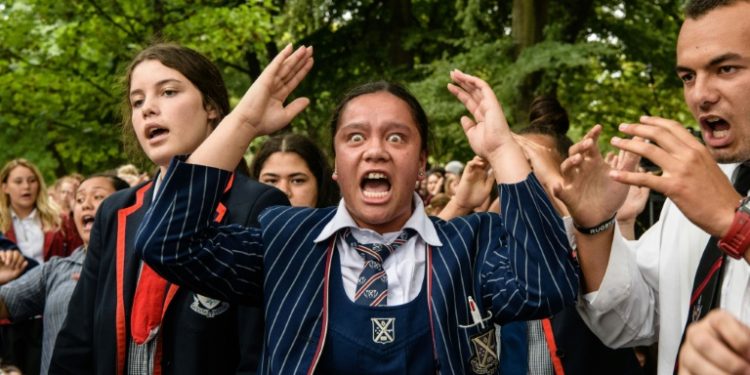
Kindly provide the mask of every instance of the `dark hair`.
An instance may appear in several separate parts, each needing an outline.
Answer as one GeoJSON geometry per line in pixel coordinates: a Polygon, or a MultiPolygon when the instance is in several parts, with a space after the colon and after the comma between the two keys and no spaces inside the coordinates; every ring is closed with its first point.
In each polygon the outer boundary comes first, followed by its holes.
{"type": "Polygon", "coordinates": [[[534,98],[530,106],[529,113],[529,127],[542,126],[551,128],[558,134],[566,134],[569,128],[569,121],[567,112],[561,105],[557,99],[551,96],[538,96],[534,98]]]}
{"type": "Polygon", "coordinates": [[[562,106],[556,98],[549,96],[538,96],[531,103],[529,117],[530,126],[520,130],[518,134],[536,134],[549,136],[555,140],[555,147],[557,151],[563,158],[567,158],[568,154],[568,150],[573,144],[572,140],[566,135],[569,128],[569,121],[567,112],[562,106]]]}
{"type": "Polygon", "coordinates": [[[325,207],[335,204],[339,199],[338,194],[337,185],[331,181],[331,168],[326,157],[310,138],[298,134],[290,133],[271,137],[263,144],[258,152],[254,155],[250,170],[251,177],[258,179],[260,178],[260,173],[267,159],[273,154],[279,152],[292,152],[298,154],[306,163],[316,180],[318,198],[316,203],[316,207],[325,207]]]}
{"type": "Polygon", "coordinates": [[[129,188],[131,186],[127,182],[122,179],[115,174],[110,172],[104,172],[92,174],[87,177],[82,181],[85,181],[94,178],[100,177],[109,179],[110,182],[115,190],[121,190],[129,188]]]}
{"type": "Polygon", "coordinates": [[[132,154],[142,155],[142,151],[136,139],[131,118],[132,111],[130,103],[129,95],[133,70],[141,63],[148,60],[157,60],[164,65],[181,73],[198,89],[202,96],[204,108],[216,110],[218,116],[210,126],[215,127],[230,111],[228,93],[224,81],[218,68],[207,58],[198,52],[186,47],[171,43],[158,43],[145,48],[136,55],[130,63],[123,78],[122,128],[126,151],[132,154]]]}
{"type": "Polygon", "coordinates": [[[416,122],[421,139],[421,150],[428,154],[429,130],[429,124],[426,113],[418,101],[407,89],[400,85],[395,83],[384,81],[377,81],[360,85],[347,92],[335,109],[330,122],[331,140],[335,139],[335,135],[339,124],[340,117],[347,104],[352,100],[362,95],[380,92],[386,92],[391,94],[405,102],[408,106],[415,122],[416,122]]]}
{"type": "Polygon", "coordinates": [[[697,19],[711,11],[717,8],[734,4],[743,0],[689,0],[686,4],[684,9],[685,15],[689,18],[693,19],[697,19]]]}

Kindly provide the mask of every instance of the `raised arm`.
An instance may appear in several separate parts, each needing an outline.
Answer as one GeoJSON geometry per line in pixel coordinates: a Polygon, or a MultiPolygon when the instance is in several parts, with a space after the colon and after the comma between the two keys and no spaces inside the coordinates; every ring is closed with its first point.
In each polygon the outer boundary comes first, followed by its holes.
{"type": "MultiPolygon", "coordinates": [[[[259,229],[233,225],[213,225],[214,212],[223,195],[231,170],[236,166],[253,137],[275,131],[289,123],[308,103],[307,99],[299,98],[285,106],[284,101],[312,67],[312,48],[302,47],[294,51],[288,46],[271,62],[248,90],[238,105],[186,161],[174,159],[164,176],[160,191],[139,227],[135,246],[149,265],[168,280],[187,286],[196,292],[225,300],[256,304],[260,304],[263,273],[263,247],[259,229]]],[[[271,192],[249,198],[268,203],[286,203],[284,196],[271,192]]]]}
{"type": "MultiPolygon", "coordinates": [[[[602,126],[596,125],[585,135],[583,139],[571,147],[569,158],[564,161],[561,167],[564,182],[555,187],[555,195],[563,201],[568,209],[575,225],[585,228],[594,228],[613,219],[617,211],[626,199],[629,187],[614,180],[609,176],[612,169],[602,157],[597,145],[602,126]]],[[[610,252],[614,235],[614,227],[610,226],[598,232],[586,234],[579,230],[575,231],[579,262],[583,275],[583,291],[588,292],[598,290],[608,265],[610,252]]],[[[639,159],[632,155],[624,155],[617,169],[633,169],[639,159]]]]}
{"type": "Polygon", "coordinates": [[[480,285],[483,300],[491,304],[495,319],[500,322],[533,319],[548,316],[573,303],[578,289],[578,275],[561,220],[541,185],[531,172],[531,168],[520,146],[514,139],[498,101],[488,84],[480,79],[454,70],[450,75],[455,84],[449,85],[449,90],[466,106],[473,118],[463,117],[461,123],[474,152],[490,162],[495,178],[500,185],[499,190],[502,207],[502,220],[495,214],[478,215],[494,225],[481,227],[477,232],[478,255],[475,261],[480,273],[480,285]]]}

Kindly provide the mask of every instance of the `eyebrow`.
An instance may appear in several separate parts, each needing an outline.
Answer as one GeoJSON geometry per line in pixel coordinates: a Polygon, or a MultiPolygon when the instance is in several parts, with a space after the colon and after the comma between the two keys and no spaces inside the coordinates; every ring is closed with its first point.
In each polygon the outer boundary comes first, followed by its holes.
{"type": "MultiPolygon", "coordinates": [[[[155,86],[157,87],[162,86],[168,83],[183,83],[180,80],[172,78],[168,78],[157,82],[155,86]]],[[[144,91],[140,89],[135,89],[130,92],[129,96],[133,96],[135,94],[141,93],[144,91]]]]}
{"type": "MultiPolygon", "coordinates": [[[[739,60],[743,57],[736,53],[729,52],[715,57],[709,61],[706,67],[714,67],[723,63],[734,60],[739,60]]],[[[684,72],[692,72],[695,70],[682,66],[678,65],[675,69],[677,73],[684,72]]]]}

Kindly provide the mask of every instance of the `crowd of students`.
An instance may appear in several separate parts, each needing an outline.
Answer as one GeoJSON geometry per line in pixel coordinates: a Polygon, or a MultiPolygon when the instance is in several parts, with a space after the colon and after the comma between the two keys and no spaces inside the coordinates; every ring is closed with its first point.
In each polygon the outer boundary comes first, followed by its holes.
{"type": "Polygon", "coordinates": [[[193,49],[170,43],[151,44],[135,55],[126,72],[124,128],[153,164],[153,176],[130,166],[85,178],[75,175],[60,177],[48,192],[38,167],[23,159],[9,160],[0,172],[0,320],[0,354],[7,371],[59,374],[278,374],[399,373],[494,374],[638,374],[651,372],[633,346],[658,345],[656,373],[747,373],[750,368],[750,224],[749,182],[744,165],[750,158],[750,51],[749,0],[690,0],[677,45],[677,73],[684,83],[685,100],[702,130],[703,144],[676,121],[646,116],[619,129],[632,138],[612,138],[619,155],[601,155],[597,142],[602,127],[594,126],[577,144],[567,138],[568,114],[553,97],[539,97],[531,104],[529,126],[513,133],[489,84],[460,70],[451,70],[447,89],[468,111],[459,121],[476,158],[428,168],[429,121],[418,100],[399,84],[381,81],[359,85],[343,95],[329,125],[332,138],[333,166],[311,139],[283,130],[309,104],[308,98],[286,99],[307,74],[314,74],[312,47],[285,48],[273,59],[232,110],[223,78],[214,64],[193,49]],[[651,189],[668,197],[659,220],[637,240],[632,226],[651,189]],[[247,166],[244,155],[252,139],[271,134],[247,166]],[[656,175],[637,168],[640,157],[649,158],[662,172],[656,175]]]}

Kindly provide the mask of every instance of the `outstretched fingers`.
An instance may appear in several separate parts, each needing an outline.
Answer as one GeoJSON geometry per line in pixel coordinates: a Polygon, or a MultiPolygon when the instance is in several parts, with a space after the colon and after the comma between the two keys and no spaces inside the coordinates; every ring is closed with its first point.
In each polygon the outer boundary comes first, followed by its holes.
{"type": "Polygon", "coordinates": [[[298,85],[301,82],[311,69],[313,64],[312,52],[312,47],[301,46],[292,53],[286,56],[280,63],[281,64],[276,74],[276,78],[274,81],[275,87],[273,89],[277,98],[283,101],[298,85]]]}

